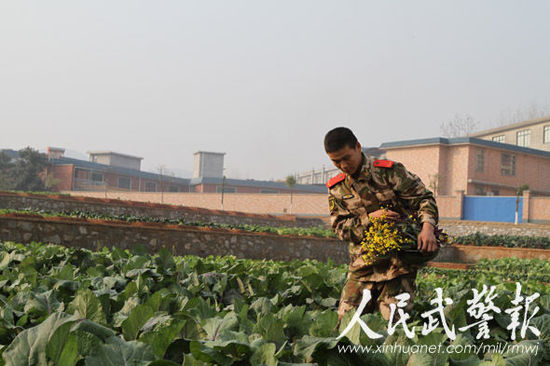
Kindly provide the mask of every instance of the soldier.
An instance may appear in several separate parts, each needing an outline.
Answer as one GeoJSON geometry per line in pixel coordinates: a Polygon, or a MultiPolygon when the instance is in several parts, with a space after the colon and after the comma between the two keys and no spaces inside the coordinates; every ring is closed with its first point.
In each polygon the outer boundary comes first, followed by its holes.
{"type": "Polygon", "coordinates": [[[373,296],[363,312],[373,312],[378,309],[387,321],[390,316],[390,303],[396,303],[395,295],[405,292],[410,293],[410,299],[405,311],[411,311],[413,304],[417,270],[429,260],[435,257],[439,249],[434,233],[434,228],[438,221],[438,209],[432,192],[427,189],[417,175],[410,172],[400,163],[388,160],[377,160],[364,154],[358,141],[352,131],[344,127],[339,127],[328,132],[324,139],[325,150],[335,166],[344,172],[327,181],[331,228],[341,240],[349,242],[350,264],[345,284],[343,288],[338,310],[338,327],[344,314],[358,306],[361,300],[363,289],[368,288],[373,296]],[[404,253],[398,252],[386,258],[380,258],[370,265],[366,265],[361,254],[361,240],[371,218],[380,217],[385,212],[388,220],[395,220],[416,212],[423,225],[421,232],[418,236],[417,248],[421,253],[404,253]],[[384,211],[381,206],[392,208],[384,211]]]}

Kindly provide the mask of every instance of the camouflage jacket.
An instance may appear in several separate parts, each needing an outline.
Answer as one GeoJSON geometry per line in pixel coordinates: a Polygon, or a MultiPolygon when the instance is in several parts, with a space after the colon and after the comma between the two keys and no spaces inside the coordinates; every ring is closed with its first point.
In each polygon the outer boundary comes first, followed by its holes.
{"type": "MultiPolygon", "coordinates": [[[[341,240],[349,242],[350,264],[350,272],[352,276],[365,281],[385,281],[410,272],[424,265],[428,258],[420,258],[418,254],[406,254],[392,255],[389,259],[377,260],[373,265],[367,266],[362,259],[360,243],[369,222],[368,213],[378,210],[381,206],[388,207],[392,210],[407,216],[417,211],[421,222],[428,222],[435,226],[438,221],[438,209],[432,192],[426,188],[418,176],[406,169],[402,163],[385,160],[378,160],[367,156],[363,153],[361,170],[359,176],[355,179],[343,173],[326,182],[329,189],[329,198],[330,220],[332,229],[341,240]]],[[[434,258],[436,253],[428,257],[434,258]]]]}

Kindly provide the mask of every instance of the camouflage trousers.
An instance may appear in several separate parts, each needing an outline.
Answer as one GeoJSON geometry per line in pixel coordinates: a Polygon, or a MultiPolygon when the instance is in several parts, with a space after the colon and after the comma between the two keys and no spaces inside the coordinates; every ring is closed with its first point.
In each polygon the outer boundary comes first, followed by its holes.
{"type": "MultiPolygon", "coordinates": [[[[361,314],[370,313],[379,310],[385,320],[389,320],[390,316],[390,303],[397,303],[395,296],[405,292],[410,294],[410,298],[404,310],[406,313],[413,309],[413,301],[415,296],[417,271],[415,270],[386,281],[372,281],[357,279],[351,276],[351,272],[349,272],[345,283],[342,292],[337,313],[338,313],[338,322],[337,329],[344,314],[357,308],[361,301],[363,290],[368,289],[371,293],[371,298],[361,314]]],[[[394,316],[394,320],[398,320],[397,313],[394,316]]]]}

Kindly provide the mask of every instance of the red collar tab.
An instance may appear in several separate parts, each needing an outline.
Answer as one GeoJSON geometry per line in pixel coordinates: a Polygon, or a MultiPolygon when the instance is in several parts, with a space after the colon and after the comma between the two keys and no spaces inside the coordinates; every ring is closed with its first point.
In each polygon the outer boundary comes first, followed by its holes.
{"type": "Polygon", "coordinates": [[[373,162],[373,166],[378,167],[390,168],[393,166],[394,162],[389,160],[376,160],[373,162]]]}
{"type": "Polygon", "coordinates": [[[340,173],[340,174],[330,179],[326,184],[327,187],[330,188],[336,184],[344,180],[346,176],[345,173],[340,173]]]}

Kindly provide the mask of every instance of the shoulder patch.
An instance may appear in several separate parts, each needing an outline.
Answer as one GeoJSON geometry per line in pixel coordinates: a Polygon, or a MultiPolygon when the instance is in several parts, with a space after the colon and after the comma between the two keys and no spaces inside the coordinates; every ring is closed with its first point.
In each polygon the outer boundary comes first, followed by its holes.
{"type": "Polygon", "coordinates": [[[330,188],[336,184],[344,180],[346,175],[344,174],[346,173],[341,173],[327,181],[326,185],[329,189],[330,188]]]}
{"type": "Polygon", "coordinates": [[[373,162],[373,166],[378,167],[390,168],[393,166],[394,162],[390,160],[376,160],[373,162]]]}

